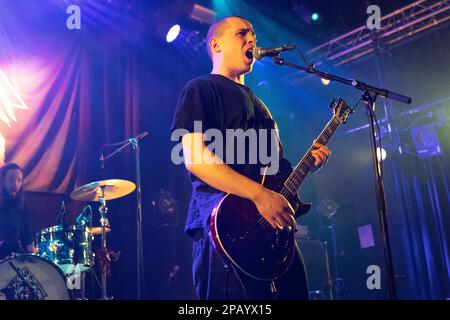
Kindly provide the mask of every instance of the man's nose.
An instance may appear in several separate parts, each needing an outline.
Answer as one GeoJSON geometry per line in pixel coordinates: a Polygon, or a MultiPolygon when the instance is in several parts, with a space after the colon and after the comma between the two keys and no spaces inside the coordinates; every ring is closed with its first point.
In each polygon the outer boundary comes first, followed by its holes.
{"type": "Polygon", "coordinates": [[[247,34],[247,43],[253,43],[254,45],[255,41],[255,36],[251,34],[247,34]]]}

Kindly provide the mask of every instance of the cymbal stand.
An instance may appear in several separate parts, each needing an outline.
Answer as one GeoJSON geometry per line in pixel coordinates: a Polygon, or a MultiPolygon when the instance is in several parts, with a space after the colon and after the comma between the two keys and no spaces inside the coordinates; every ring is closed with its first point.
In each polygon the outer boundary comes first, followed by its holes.
{"type": "Polygon", "coordinates": [[[129,139],[117,144],[108,144],[102,146],[101,151],[100,158],[102,169],[104,168],[104,164],[107,160],[123,150],[128,146],[131,145],[135,151],[136,167],[136,188],[137,192],[136,203],[136,234],[137,256],[137,272],[136,276],[137,284],[137,300],[142,299],[141,287],[144,286],[144,295],[145,293],[145,286],[143,266],[143,256],[142,213],[141,177],[140,164],[140,146],[139,141],[148,135],[148,131],[144,131],[137,136],[129,139]],[[103,156],[103,148],[109,146],[116,146],[119,145],[123,145],[107,156],[103,156]]]}
{"type": "Polygon", "coordinates": [[[104,187],[100,187],[101,195],[99,195],[99,200],[100,204],[99,209],[100,217],[100,222],[102,230],[101,241],[101,256],[99,259],[100,263],[101,275],[101,300],[109,300],[112,298],[107,296],[107,270],[109,270],[108,266],[110,261],[109,252],[107,248],[106,233],[106,228],[110,226],[106,215],[108,210],[106,206],[106,202],[104,194],[104,187]]]}

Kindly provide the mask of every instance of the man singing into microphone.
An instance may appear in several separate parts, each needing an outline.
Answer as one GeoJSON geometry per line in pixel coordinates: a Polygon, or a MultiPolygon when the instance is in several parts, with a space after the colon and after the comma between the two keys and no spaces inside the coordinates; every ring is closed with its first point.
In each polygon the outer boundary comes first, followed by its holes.
{"type": "MultiPolygon", "coordinates": [[[[244,83],[244,75],[251,71],[254,61],[252,52],[256,45],[256,36],[251,23],[242,17],[232,16],[218,21],[210,27],[207,36],[207,49],[212,61],[213,67],[210,74],[194,79],[185,86],[179,98],[172,126],[172,132],[177,129],[183,129],[187,131],[181,138],[185,163],[192,182],[193,191],[185,229],[186,233],[193,238],[193,273],[196,292],[200,299],[308,299],[307,283],[300,252],[297,253],[289,270],[275,281],[276,289],[276,297],[271,290],[271,282],[254,279],[225,263],[219,255],[210,239],[209,224],[211,212],[217,202],[227,193],[251,200],[261,214],[273,228],[294,227],[295,223],[291,206],[283,196],[266,188],[259,182],[261,163],[254,164],[249,161],[237,164],[221,159],[205,145],[205,130],[216,129],[223,133],[228,129],[256,130],[265,129],[277,129],[276,124],[267,108],[244,83]],[[194,125],[194,121],[201,121],[201,131],[194,125]]],[[[314,157],[316,166],[320,167],[331,153],[325,146],[315,143],[314,157]]],[[[279,171],[292,171],[290,164],[283,158],[281,144],[278,149],[279,171]]]]}
{"type": "Polygon", "coordinates": [[[33,236],[31,224],[31,214],[30,209],[24,199],[22,187],[24,175],[22,170],[16,163],[8,163],[0,169],[1,186],[0,201],[0,259],[12,253],[36,253],[36,249],[33,245],[33,236]]]}

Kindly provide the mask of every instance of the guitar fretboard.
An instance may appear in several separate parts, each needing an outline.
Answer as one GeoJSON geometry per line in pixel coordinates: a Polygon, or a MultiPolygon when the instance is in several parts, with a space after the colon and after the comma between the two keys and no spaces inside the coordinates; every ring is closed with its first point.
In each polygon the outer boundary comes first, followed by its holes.
{"type": "MultiPolygon", "coordinates": [[[[315,160],[312,155],[313,145],[308,150],[305,155],[302,159],[297,165],[289,176],[284,183],[284,187],[281,193],[285,195],[289,194],[296,195],[297,191],[303,182],[310,172],[314,169],[315,165],[315,160]]],[[[328,143],[332,136],[340,125],[342,121],[340,121],[335,114],[317,138],[316,141],[324,145],[328,143]]]]}

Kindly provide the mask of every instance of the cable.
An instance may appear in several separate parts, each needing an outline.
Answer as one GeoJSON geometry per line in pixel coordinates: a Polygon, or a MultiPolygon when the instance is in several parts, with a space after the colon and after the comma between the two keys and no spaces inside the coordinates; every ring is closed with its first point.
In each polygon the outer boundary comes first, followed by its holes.
{"type": "Polygon", "coordinates": [[[120,142],[116,143],[108,144],[103,144],[100,149],[100,160],[103,164],[102,165],[102,169],[103,169],[105,158],[104,160],[104,155],[103,153],[105,148],[110,147],[115,147],[124,145],[130,141],[129,138],[128,140],[124,140],[120,142]]]}
{"type": "Polygon", "coordinates": [[[362,98],[360,98],[355,104],[353,108],[350,108],[351,112],[351,113],[355,113],[354,112],[359,105],[362,101],[362,98]]]}
{"type": "Polygon", "coordinates": [[[297,48],[297,50],[299,53],[302,59],[308,67],[309,68],[314,68],[314,64],[310,63],[306,58],[302,51],[297,47],[299,46],[295,47],[297,48]]]}
{"type": "Polygon", "coordinates": [[[92,227],[93,213],[92,207],[89,205],[88,205],[83,208],[83,210],[78,215],[76,219],[76,223],[80,225],[84,225],[84,224],[88,223],[89,227],[92,227]],[[90,212],[89,215],[85,215],[85,212],[88,208],[90,212]]]}

